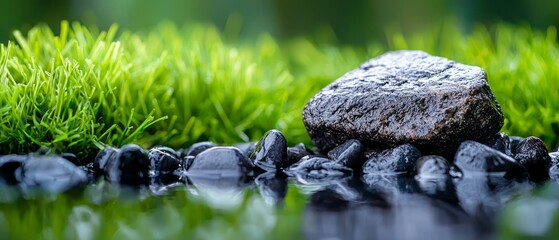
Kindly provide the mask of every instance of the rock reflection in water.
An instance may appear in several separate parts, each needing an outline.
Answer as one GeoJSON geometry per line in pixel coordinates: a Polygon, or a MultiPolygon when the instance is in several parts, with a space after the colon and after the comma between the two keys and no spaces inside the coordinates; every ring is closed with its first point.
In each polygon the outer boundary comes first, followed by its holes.
{"type": "Polygon", "coordinates": [[[192,176],[188,176],[188,182],[195,188],[191,188],[193,195],[200,197],[212,207],[226,209],[233,209],[239,207],[243,199],[243,188],[247,186],[247,184],[243,176],[202,176],[194,175],[192,176]]]}
{"type": "Polygon", "coordinates": [[[260,193],[268,204],[281,206],[286,196],[288,187],[288,183],[287,176],[281,173],[277,174],[272,172],[267,172],[260,175],[255,179],[255,183],[258,188],[260,193]]]}
{"type": "Polygon", "coordinates": [[[449,179],[415,179],[409,176],[401,175],[373,175],[363,177],[363,182],[354,180],[341,182],[327,186],[312,194],[309,202],[304,210],[305,238],[310,239],[480,239],[489,238],[493,231],[485,226],[490,222],[494,222],[495,214],[510,197],[512,193],[529,187],[516,182],[501,182],[490,178],[462,179],[455,180],[449,179]],[[483,209],[485,220],[480,222],[479,209],[483,209]]]}

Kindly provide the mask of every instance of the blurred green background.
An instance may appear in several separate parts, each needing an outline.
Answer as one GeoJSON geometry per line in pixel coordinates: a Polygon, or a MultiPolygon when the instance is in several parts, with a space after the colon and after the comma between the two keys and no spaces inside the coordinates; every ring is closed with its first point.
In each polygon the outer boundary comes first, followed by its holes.
{"type": "Polygon", "coordinates": [[[355,0],[351,1],[333,0],[310,1],[292,0],[239,0],[235,1],[219,0],[33,0],[3,0],[0,10],[0,41],[5,42],[9,39],[12,31],[18,29],[25,31],[37,23],[45,23],[56,30],[61,20],[79,21],[84,24],[97,26],[105,30],[110,24],[117,23],[124,29],[135,30],[148,29],[162,21],[171,21],[180,25],[187,22],[209,22],[226,31],[225,34],[234,37],[250,37],[257,33],[268,32],[280,40],[306,34],[320,35],[324,40],[336,41],[336,43],[358,45],[370,43],[374,40],[383,40],[386,27],[393,27],[405,33],[411,33],[435,26],[450,19],[456,22],[462,31],[469,31],[475,23],[491,24],[496,22],[527,23],[532,27],[543,29],[551,25],[559,26],[559,1],[555,0],[392,0],[355,0]]]}

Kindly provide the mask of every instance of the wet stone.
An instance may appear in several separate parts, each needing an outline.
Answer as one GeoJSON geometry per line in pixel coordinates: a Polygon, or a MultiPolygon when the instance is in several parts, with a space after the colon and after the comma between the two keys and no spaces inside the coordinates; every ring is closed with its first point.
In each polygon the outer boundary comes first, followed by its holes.
{"type": "Polygon", "coordinates": [[[463,141],[469,139],[482,141],[488,139],[499,131],[503,124],[503,114],[487,82],[485,73],[481,68],[462,64],[440,57],[436,57],[420,51],[397,51],[387,53],[364,63],[356,69],[347,73],[317,93],[305,106],[303,112],[303,122],[314,144],[320,149],[325,152],[350,139],[358,139],[365,147],[394,147],[402,144],[411,143],[423,150],[434,153],[454,150],[463,141]]]}
{"type": "Polygon", "coordinates": [[[75,154],[71,153],[63,153],[59,156],[65,159],[78,166],[79,164],[80,166],[80,160],[75,154]]]}
{"type": "Polygon", "coordinates": [[[15,175],[16,170],[22,166],[25,161],[27,157],[26,155],[18,155],[12,154],[10,155],[0,156],[0,183],[15,184],[19,183],[18,182],[15,175]]]}
{"type": "Polygon", "coordinates": [[[288,167],[289,167],[287,152],[287,144],[286,140],[284,136],[280,131],[276,130],[269,130],[264,136],[258,143],[255,148],[253,153],[251,154],[251,158],[256,166],[266,171],[280,171],[288,167]]]}
{"type": "Polygon", "coordinates": [[[199,154],[193,159],[192,163],[188,169],[187,174],[189,177],[194,176],[198,177],[201,176],[208,177],[231,176],[246,176],[251,175],[254,168],[252,162],[235,147],[214,147],[199,154]]]}
{"type": "Polygon", "coordinates": [[[215,147],[218,145],[214,143],[209,141],[204,141],[206,142],[201,142],[191,145],[191,147],[185,150],[182,156],[196,156],[202,152],[210,148],[215,147]]]}
{"type": "Polygon", "coordinates": [[[510,144],[510,139],[507,134],[501,132],[501,133],[496,134],[489,139],[488,141],[484,142],[484,144],[507,155],[512,157],[513,155],[510,144]]]}
{"type": "Polygon", "coordinates": [[[394,148],[385,150],[381,152],[376,153],[372,153],[370,157],[363,166],[362,171],[363,174],[384,174],[405,173],[409,173],[414,172],[415,167],[417,159],[422,155],[420,151],[417,148],[410,144],[405,144],[394,148]]]}
{"type": "Polygon", "coordinates": [[[69,161],[57,155],[46,155],[44,156],[29,156],[22,166],[16,173],[16,178],[23,188],[36,188],[50,192],[56,193],[64,191],[71,188],[79,186],[87,182],[87,176],[85,172],[69,161]]]}
{"type": "Polygon", "coordinates": [[[445,178],[449,177],[450,164],[444,157],[433,155],[429,155],[427,156],[423,156],[418,159],[416,165],[417,177],[423,179],[441,178],[445,178]]]}
{"type": "Polygon", "coordinates": [[[105,166],[105,175],[110,182],[119,183],[127,185],[134,185],[147,184],[149,175],[149,167],[150,161],[145,150],[138,146],[133,144],[128,144],[117,150],[115,154],[109,160],[105,166]]]}
{"type": "Polygon", "coordinates": [[[159,145],[152,148],[150,149],[156,149],[163,152],[170,154],[178,158],[180,155],[180,153],[174,149],[170,147],[159,145]]]}
{"type": "Polygon", "coordinates": [[[509,137],[511,153],[514,155],[516,152],[517,150],[518,145],[519,147],[520,142],[522,142],[525,138],[517,136],[511,136],[509,137]]]}
{"type": "Polygon", "coordinates": [[[555,151],[557,152],[551,152],[550,151],[549,156],[553,165],[555,165],[559,163],[559,152],[555,151]]]}
{"type": "Polygon", "coordinates": [[[160,174],[169,174],[180,168],[181,164],[181,160],[173,153],[174,151],[170,152],[165,148],[161,148],[157,147],[149,150],[148,155],[150,162],[150,170],[156,171],[160,174]]]}
{"type": "Polygon", "coordinates": [[[528,137],[519,143],[517,148],[514,157],[520,164],[526,168],[530,175],[530,179],[547,179],[548,175],[547,173],[549,168],[551,164],[551,159],[545,144],[542,140],[536,137],[528,137]]]}
{"type": "Polygon", "coordinates": [[[354,169],[358,169],[362,166],[364,161],[363,152],[363,147],[360,141],[353,139],[351,139],[329,151],[327,155],[331,159],[347,167],[354,169]]]}
{"type": "Polygon", "coordinates": [[[188,170],[192,164],[195,158],[194,156],[187,156],[183,158],[183,164],[182,162],[183,169],[184,171],[188,171],[188,170]]]}
{"type": "Polygon", "coordinates": [[[469,172],[500,172],[507,173],[508,176],[523,176],[525,173],[525,169],[512,158],[499,151],[477,142],[471,141],[464,141],[460,146],[455,156],[454,162],[457,167],[461,169],[464,173],[469,172]]]}
{"type": "Polygon", "coordinates": [[[329,179],[341,178],[353,175],[353,170],[341,164],[330,159],[318,156],[307,156],[302,158],[299,162],[291,166],[286,172],[289,175],[296,175],[302,179],[312,180],[329,179]]]}
{"type": "Polygon", "coordinates": [[[288,147],[287,150],[288,159],[289,165],[291,165],[297,162],[302,158],[305,156],[310,155],[312,154],[309,149],[308,150],[304,143],[299,143],[292,147],[288,147]]]}
{"type": "Polygon", "coordinates": [[[115,157],[112,155],[116,155],[117,149],[110,147],[106,147],[98,153],[95,158],[93,162],[93,170],[96,172],[101,173],[105,168],[108,162],[112,160],[115,157]]]}

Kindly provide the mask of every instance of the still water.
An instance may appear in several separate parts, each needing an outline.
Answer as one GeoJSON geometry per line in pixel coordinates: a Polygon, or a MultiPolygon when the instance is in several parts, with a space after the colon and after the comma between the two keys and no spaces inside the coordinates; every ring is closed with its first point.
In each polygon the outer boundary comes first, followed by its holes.
{"type": "Polygon", "coordinates": [[[293,179],[272,174],[263,174],[252,180],[236,178],[185,178],[177,182],[160,179],[147,186],[132,188],[119,187],[103,181],[61,194],[50,194],[30,189],[3,186],[0,192],[0,239],[7,239],[371,239],[507,239],[533,237],[554,239],[559,228],[559,185],[552,180],[540,185],[527,181],[507,180],[500,176],[479,175],[460,178],[420,179],[403,175],[377,175],[358,178],[332,179],[314,182],[307,179],[293,179]]]}

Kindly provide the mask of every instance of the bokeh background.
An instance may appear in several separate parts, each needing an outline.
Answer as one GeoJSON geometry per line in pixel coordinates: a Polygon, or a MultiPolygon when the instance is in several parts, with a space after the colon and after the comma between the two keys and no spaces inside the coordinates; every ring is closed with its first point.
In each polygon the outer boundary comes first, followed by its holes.
{"type": "Polygon", "coordinates": [[[45,23],[56,30],[61,20],[79,21],[84,24],[97,26],[103,30],[113,23],[118,23],[122,29],[139,30],[148,29],[162,21],[171,21],[180,25],[189,22],[199,22],[212,23],[229,34],[238,37],[250,37],[262,32],[267,32],[279,39],[286,39],[302,35],[312,35],[327,36],[322,38],[342,44],[360,45],[383,39],[386,28],[394,28],[405,33],[412,33],[436,26],[445,21],[454,21],[462,31],[469,31],[477,22],[489,25],[498,22],[505,22],[527,24],[534,28],[545,28],[551,25],[559,26],[559,1],[555,0],[392,0],[323,0],[317,1],[303,0],[156,0],[3,0],[0,9],[0,41],[5,42],[9,39],[13,30],[18,29],[25,31],[37,23],[45,23]]]}

